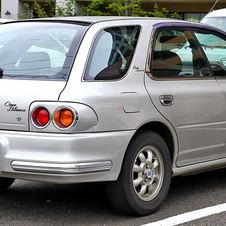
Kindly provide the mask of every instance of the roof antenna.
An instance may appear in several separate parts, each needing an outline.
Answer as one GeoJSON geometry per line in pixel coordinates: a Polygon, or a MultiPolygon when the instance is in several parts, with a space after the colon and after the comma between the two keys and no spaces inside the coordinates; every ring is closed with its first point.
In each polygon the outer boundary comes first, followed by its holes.
{"type": "Polygon", "coordinates": [[[218,2],[220,0],[216,0],[216,1],[212,7],[209,12],[211,12],[214,8],[218,2]]]}

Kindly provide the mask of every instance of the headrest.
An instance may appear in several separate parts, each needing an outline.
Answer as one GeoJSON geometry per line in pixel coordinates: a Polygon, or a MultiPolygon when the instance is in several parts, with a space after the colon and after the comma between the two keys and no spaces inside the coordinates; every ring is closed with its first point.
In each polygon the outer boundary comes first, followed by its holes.
{"type": "Polygon", "coordinates": [[[152,64],[151,66],[153,74],[156,77],[177,77],[180,73],[182,70],[182,62],[180,58],[176,53],[168,51],[156,51],[155,53],[154,51],[152,64]]]}
{"type": "Polygon", "coordinates": [[[161,36],[160,39],[160,43],[169,44],[176,44],[185,43],[187,41],[185,37],[183,36],[161,36]]]}

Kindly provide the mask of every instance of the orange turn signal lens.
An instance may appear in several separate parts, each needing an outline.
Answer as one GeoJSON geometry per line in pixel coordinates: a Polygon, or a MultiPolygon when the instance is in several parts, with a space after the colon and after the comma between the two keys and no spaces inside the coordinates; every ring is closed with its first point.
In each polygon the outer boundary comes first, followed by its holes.
{"type": "Polygon", "coordinates": [[[62,110],[60,114],[60,120],[62,125],[66,127],[70,126],[72,124],[74,116],[73,118],[73,116],[72,112],[68,110],[62,110]]]}
{"type": "Polygon", "coordinates": [[[73,112],[69,109],[60,109],[55,113],[54,118],[54,122],[56,126],[63,129],[63,128],[67,128],[71,126],[74,121],[74,116],[73,112]]]}

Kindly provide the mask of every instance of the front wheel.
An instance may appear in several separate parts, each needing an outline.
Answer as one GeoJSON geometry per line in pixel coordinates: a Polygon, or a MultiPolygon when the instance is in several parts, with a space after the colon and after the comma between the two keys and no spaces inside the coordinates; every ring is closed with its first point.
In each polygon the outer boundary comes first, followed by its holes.
{"type": "Polygon", "coordinates": [[[10,178],[6,178],[0,177],[0,192],[3,192],[4,191],[11,186],[15,179],[10,178]]]}
{"type": "Polygon", "coordinates": [[[137,215],[141,216],[150,214],[158,210],[168,194],[171,178],[171,161],[169,151],[166,144],[162,138],[157,133],[146,131],[136,136],[131,142],[126,152],[121,171],[118,180],[107,184],[107,190],[110,201],[115,208],[121,212],[130,215],[137,215]]]}

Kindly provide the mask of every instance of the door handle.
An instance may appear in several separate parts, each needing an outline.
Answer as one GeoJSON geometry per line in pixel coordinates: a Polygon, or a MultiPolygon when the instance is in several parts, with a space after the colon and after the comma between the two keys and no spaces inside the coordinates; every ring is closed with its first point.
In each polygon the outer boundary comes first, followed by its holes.
{"type": "Polygon", "coordinates": [[[173,104],[174,102],[174,97],[171,95],[161,95],[160,97],[160,101],[163,106],[169,106],[173,104]]]}

